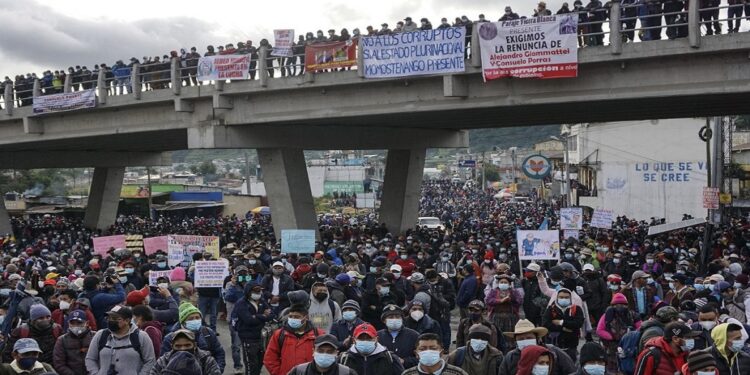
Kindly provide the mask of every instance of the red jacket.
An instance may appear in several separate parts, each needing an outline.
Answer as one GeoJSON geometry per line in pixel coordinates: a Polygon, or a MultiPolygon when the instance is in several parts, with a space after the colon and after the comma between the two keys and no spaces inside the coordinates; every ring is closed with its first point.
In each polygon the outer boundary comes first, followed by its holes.
{"type": "Polygon", "coordinates": [[[545,354],[550,355],[550,368],[554,370],[554,363],[552,363],[552,355],[548,349],[542,346],[537,345],[533,345],[524,348],[521,352],[521,355],[518,362],[516,375],[531,375],[533,368],[537,361],[539,357],[545,354]]]}
{"type": "Polygon", "coordinates": [[[289,328],[285,327],[276,330],[270,339],[263,358],[263,363],[271,375],[286,375],[293,368],[297,365],[308,362],[313,361],[314,341],[316,337],[325,333],[322,329],[315,330],[312,325],[308,321],[305,333],[299,339],[289,328]],[[283,348],[279,348],[279,335],[285,335],[283,344],[283,348]]]}
{"type": "MultiPolygon", "coordinates": [[[[69,313],[75,309],[71,307],[71,309],[65,311],[64,314],[63,310],[57,309],[52,312],[51,317],[53,321],[62,327],[67,331],[67,324],[66,320],[69,313]]],[[[84,310],[86,312],[88,326],[91,331],[97,331],[97,326],[95,318],[91,310],[88,309],[84,310]]]]}
{"type": "Polygon", "coordinates": [[[647,341],[643,351],[639,354],[636,365],[634,375],[673,375],[682,370],[683,365],[686,363],[687,353],[682,352],[678,353],[674,353],[669,343],[667,343],[663,337],[656,337],[647,341]],[[657,367],[654,366],[654,355],[652,348],[656,348],[661,352],[660,359],[657,367]]]}
{"type": "Polygon", "coordinates": [[[402,269],[402,277],[410,277],[411,275],[414,271],[416,267],[416,263],[415,263],[414,259],[409,258],[405,260],[398,258],[395,263],[401,267],[402,269]]]}

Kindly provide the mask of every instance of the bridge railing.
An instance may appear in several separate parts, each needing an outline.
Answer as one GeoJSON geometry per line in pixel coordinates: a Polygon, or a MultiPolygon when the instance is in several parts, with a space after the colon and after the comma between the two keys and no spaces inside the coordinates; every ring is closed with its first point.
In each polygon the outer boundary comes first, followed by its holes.
{"type": "MultiPolygon", "coordinates": [[[[671,39],[684,37],[688,38],[690,47],[699,48],[701,41],[701,26],[707,26],[707,34],[711,35],[710,28],[725,22],[734,24],[734,29],[738,29],[744,4],[728,5],[700,9],[698,0],[687,0],[686,10],[644,14],[640,8],[645,5],[624,5],[614,2],[608,12],[609,19],[587,21],[578,24],[579,47],[591,47],[604,46],[607,35],[611,54],[620,55],[626,42],[635,42],[636,32],[642,42],[660,38],[662,28],[667,30],[667,37],[671,39]],[[722,9],[726,9],[727,18],[718,18],[722,9]]],[[[101,69],[96,77],[73,83],[73,74],[67,74],[63,87],[51,86],[42,87],[39,79],[34,80],[32,85],[5,85],[5,90],[0,99],[0,103],[7,114],[11,114],[13,109],[31,105],[35,96],[94,89],[100,103],[106,103],[107,97],[115,95],[133,95],[135,99],[140,99],[143,92],[171,89],[175,95],[179,95],[182,87],[202,85],[215,85],[219,91],[227,81],[200,82],[197,78],[197,66],[184,66],[179,58],[174,58],[168,63],[133,64],[130,77],[113,77],[101,69]]],[[[269,78],[302,76],[305,82],[315,81],[315,75],[329,71],[310,72],[305,69],[305,52],[295,54],[291,57],[270,57],[270,49],[265,46],[259,46],[256,59],[250,60],[249,79],[258,81],[262,87],[266,87],[269,78]]],[[[478,34],[467,35],[467,65],[481,67],[478,34]]],[[[359,77],[363,76],[364,64],[360,46],[356,65],[349,68],[328,70],[332,72],[347,70],[359,71],[359,77]]],[[[596,13],[587,11],[573,11],[568,14],[578,15],[596,13]]],[[[474,22],[472,30],[478,30],[478,22],[474,22]]]]}

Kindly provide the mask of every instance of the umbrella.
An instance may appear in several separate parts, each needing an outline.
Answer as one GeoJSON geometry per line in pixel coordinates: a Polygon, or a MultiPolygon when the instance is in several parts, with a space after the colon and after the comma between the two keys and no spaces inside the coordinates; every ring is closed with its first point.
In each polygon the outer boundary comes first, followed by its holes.
{"type": "Polygon", "coordinates": [[[271,213],[271,211],[269,207],[267,206],[260,206],[251,210],[251,212],[255,214],[270,215],[271,213]]]}

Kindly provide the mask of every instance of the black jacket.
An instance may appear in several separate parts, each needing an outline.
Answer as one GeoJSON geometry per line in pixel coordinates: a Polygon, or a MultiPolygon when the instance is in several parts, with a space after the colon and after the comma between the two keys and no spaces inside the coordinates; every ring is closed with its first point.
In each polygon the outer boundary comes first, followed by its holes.
{"type": "Polygon", "coordinates": [[[418,361],[414,350],[416,346],[419,333],[407,327],[403,327],[396,337],[393,337],[389,331],[385,329],[378,331],[378,342],[389,350],[397,355],[404,360],[403,367],[408,368],[418,365],[418,361]]]}

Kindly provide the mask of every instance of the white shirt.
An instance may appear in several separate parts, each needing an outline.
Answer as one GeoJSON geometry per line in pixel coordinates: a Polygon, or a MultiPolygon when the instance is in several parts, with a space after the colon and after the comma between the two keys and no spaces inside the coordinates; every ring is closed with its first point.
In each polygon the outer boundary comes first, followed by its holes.
{"type": "Polygon", "coordinates": [[[272,290],[271,294],[274,296],[278,296],[280,294],[279,289],[280,281],[280,277],[277,277],[273,276],[273,283],[272,290]]]}

